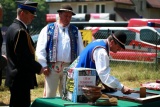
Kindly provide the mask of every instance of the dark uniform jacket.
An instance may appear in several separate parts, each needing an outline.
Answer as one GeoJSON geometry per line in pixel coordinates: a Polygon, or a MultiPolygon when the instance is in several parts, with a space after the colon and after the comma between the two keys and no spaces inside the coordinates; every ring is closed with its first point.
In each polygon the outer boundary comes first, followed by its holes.
{"type": "MultiPolygon", "coordinates": [[[[2,53],[2,42],[3,42],[3,38],[2,38],[1,29],[0,29],[0,56],[1,56],[2,53]]],[[[2,69],[1,69],[1,64],[0,64],[0,86],[2,84],[2,69]]],[[[0,61],[1,61],[1,57],[0,57],[0,61]]],[[[1,62],[0,62],[1,63],[1,62]]]]}
{"type": "Polygon", "coordinates": [[[34,56],[35,49],[33,48],[34,44],[25,26],[23,23],[16,19],[15,19],[8,29],[6,35],[7,36],[6,43],[6,49],[8,61],[6,76],[6,85],[10,87],[14,84],[17,84],[21,86],[29,87],[30,89],[37,85],[36,78],[36,73],[40,73],[40,71],[42,67],[36,60],[35,62],[35,54],[34,56]]]}
{"type": "Polygon", "coordinates": [[[1,50],[2,47],[3,39],[1,31],[1,28],[0,31],[0,56],[2,52],[2,48],[1,50]]]}

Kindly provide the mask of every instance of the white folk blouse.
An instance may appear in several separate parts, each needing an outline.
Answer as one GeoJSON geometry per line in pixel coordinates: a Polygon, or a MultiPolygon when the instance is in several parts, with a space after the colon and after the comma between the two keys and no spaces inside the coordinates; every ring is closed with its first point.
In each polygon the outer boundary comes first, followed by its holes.
{"type": "MultiPolygon", "coordinates": [[[[62,62],[70,63],[71,61],[71,53],[70,38],[68,32],[68,27],[69,25],[65,27],[63,27],[59,24],[57,22],[58,26],[58,34],[57,51],[57,61],[62,62]]],[[[44,67],[48,66],[47,65],[46,54],[47,36],[47,26],[45,26],[41,31],[39,35],[36,49],[36,56],[39,63],[44,67]]],[[[77,41],[78,45],[77,46],[79,54],[78,52],[78,56],[80,53],[84,48],[82,38],[80,32],[78,32],[78,39],[77,41]]]]}

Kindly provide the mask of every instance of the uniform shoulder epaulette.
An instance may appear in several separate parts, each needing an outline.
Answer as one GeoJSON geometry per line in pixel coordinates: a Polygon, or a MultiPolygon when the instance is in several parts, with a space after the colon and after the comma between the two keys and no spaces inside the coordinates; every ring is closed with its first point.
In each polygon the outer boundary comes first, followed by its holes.
{"type": "Polygon", "coordinates": [[[26,32],[27,34],[27,32],[24,28],[20,28],[22,29],[19,29],[19,33],[22,32],[26,32]]]}
{"type": "MultiPolygon", "coordinates": [[[[14,52],[16,49],[16,48],[19,38],[21,32],[25,32],[27,36],[28,44],[29,48],[31,53],[34,54],[35,52],[35,50],[33,46],[32,45],[31,41],[30,36],[26,30],[22,28],[20,29],[19,30],[17,40],[15,45],[14,52]]],[[[16,53],[17,52],[15,52],[15,53],[16,53]]]]}

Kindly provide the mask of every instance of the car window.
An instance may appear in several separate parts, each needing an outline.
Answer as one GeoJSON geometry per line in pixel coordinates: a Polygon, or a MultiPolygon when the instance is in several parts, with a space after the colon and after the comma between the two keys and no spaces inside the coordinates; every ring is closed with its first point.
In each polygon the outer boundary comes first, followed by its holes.
{"type": "Polygon", "coordinates": [[[150,44],[160,45],[160,43],[158,43],[158,41],[159,35],[155,32],[149,29],[142,29],[140,32],[140,39],[145,42],[152,43],[150,44]]]}
{"type": "MultiPolygon", "coordinates": [[[[107,29],[109,30],[99,30],[94,34],[94,38],[97,39],[106,39],[110,34],[115,32],[120,30],[111,30],[107,29]]],[[[127,45],[133,40],[135,40],[136,33],[132,31],[128,30],[122,30],[126,33],[127,37],[126,44],[127,45]]]]}

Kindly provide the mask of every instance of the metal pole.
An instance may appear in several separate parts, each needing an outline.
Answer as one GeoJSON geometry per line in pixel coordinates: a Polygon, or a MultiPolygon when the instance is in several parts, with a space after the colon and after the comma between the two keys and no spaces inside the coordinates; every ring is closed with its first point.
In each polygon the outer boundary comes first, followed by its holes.
{"type": "Polygon", "coordinates": [[[157,49],[158,39],[158,35],[156,31],[156,71],[158,71],[158,66],[157,68],[158,64],[158,56],[157,51],[158,47],[157,49]]]}

